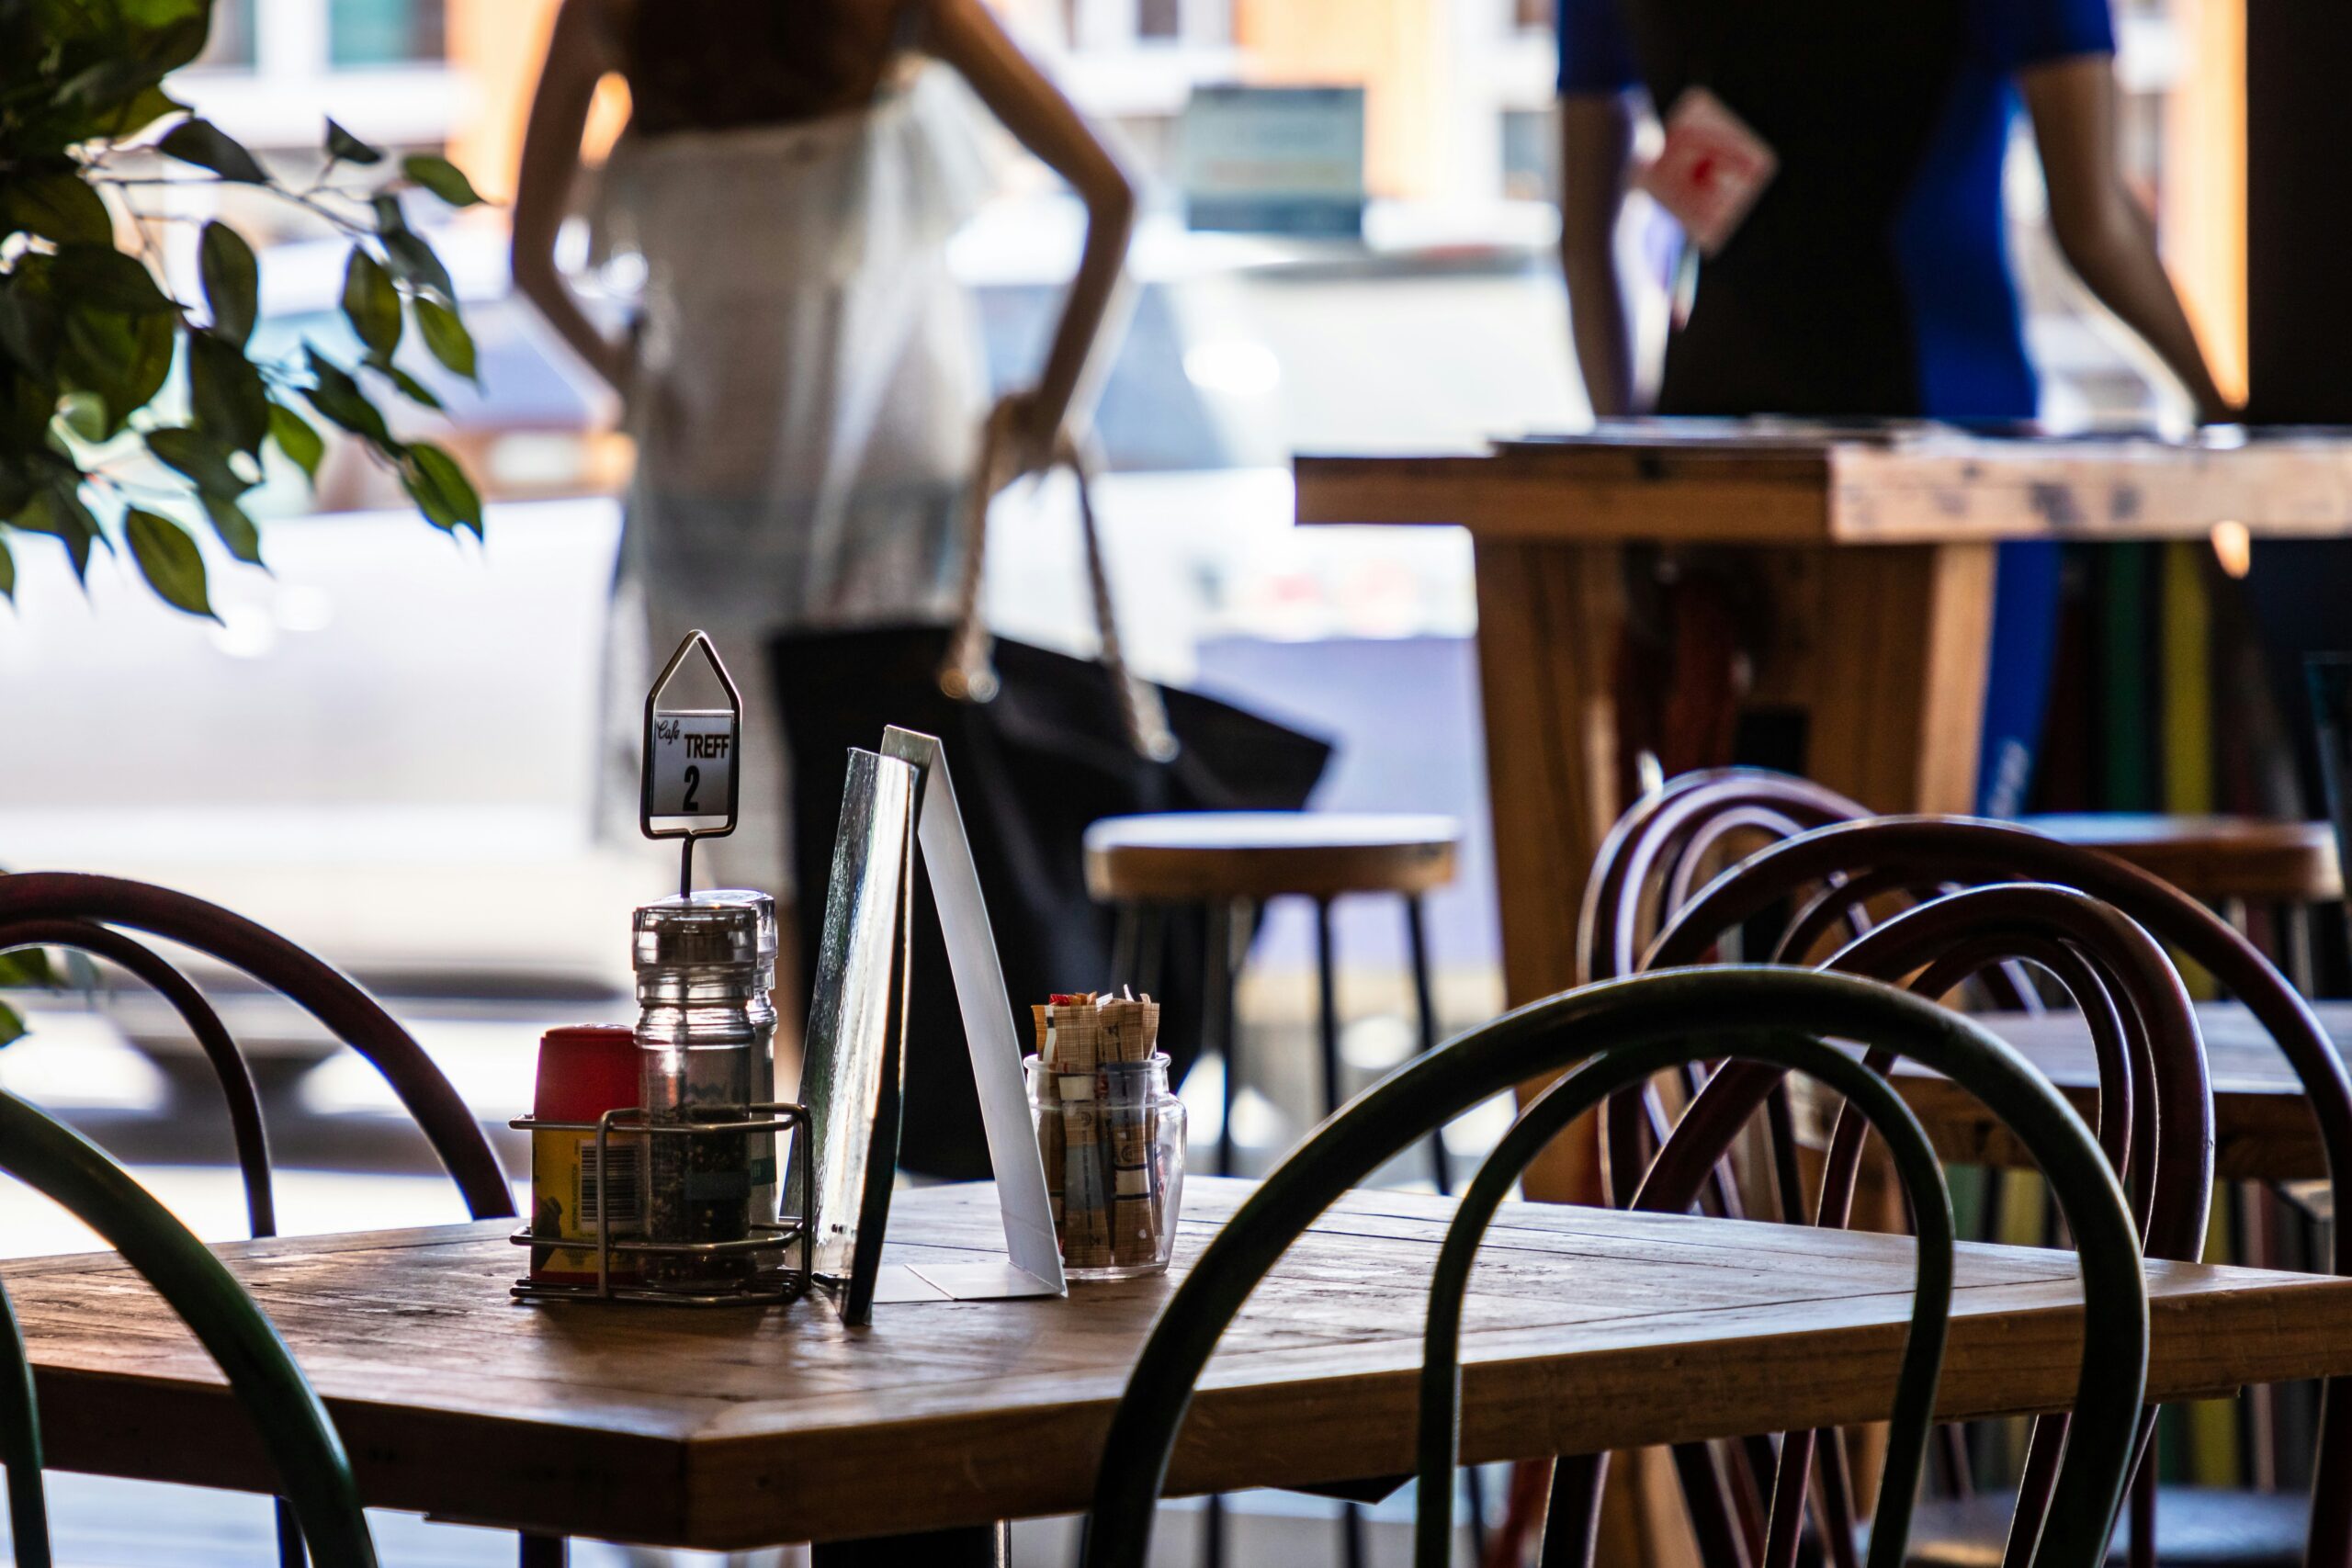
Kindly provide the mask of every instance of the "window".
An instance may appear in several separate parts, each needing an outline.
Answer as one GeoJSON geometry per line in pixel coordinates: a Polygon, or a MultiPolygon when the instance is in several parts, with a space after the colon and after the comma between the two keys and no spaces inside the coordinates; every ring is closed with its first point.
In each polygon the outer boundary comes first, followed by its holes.
{"type": "Polygon", "coordinates": [[[336,66],[371,66],[444,59],[446,52],[445,0],[329,0],[330,58],[336,66]]]}

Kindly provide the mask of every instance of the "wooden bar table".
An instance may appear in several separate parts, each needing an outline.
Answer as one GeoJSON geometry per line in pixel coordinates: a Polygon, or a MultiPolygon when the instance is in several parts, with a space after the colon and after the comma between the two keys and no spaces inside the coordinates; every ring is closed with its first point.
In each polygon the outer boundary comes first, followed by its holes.
{"type": "MultiPolygon", "coordinates": [[[[1807,774],[1881,811],[1967,812],[1974,803],[1996,543],[2006,540],[2109,541],[2207,538],[2220,523],[2242,524],[2253,536],[2352,535],[2352,438],[2320,434],[2187,447],[2151,440],[1996,439],[1937,426],[1834,429],[1760,423],[1676,421],[1608,425],[1588,436],[1510,442],[1467,455],[1298,456],[1295,508],[1301,524],[1463,525],[1475,538],[1485,725],[1509,1000],[1516,1006],[1573,985],[1576,916],[1591,856],[1626,801],[1612,681],[1619,637],[1627,617],[1625,552],[1634,546],[1674,551],[1733,549],[1770,608],[1770,644],[1761,651],[1749,704],[1802,714],[1807,774]]],[[[1574,1201],[1599,1196],[1592,1141],[1564,1138],[1529,1177],[1530,1193],[1574,1201]]]]}
{"type": "MultiPolygon", "coordinates": [[[[2324,1181],[2329,1176],[2318,1128],[2301,1081],[2267,1033],[2241,1004],[2207,1002],[2196,1008],[2207,1051],[2215,1109],[2216,1175],[2221,1179],[2285,1182],[2324,1181]]],[[[1954,1162],[2032,1169],[2035,1162],[1976,1100],[1949,1080],[1912,1062],[1897,1062],[1893,1077],[1942,1156],[1954,1162]]],[[[1973,1015],[1976,1021],[2017,1047],[2088,1118],[2097,1103],[2098,1072],[2094,1049],[2078,1012],[2055,1009],[2040,1015],[1996,1011],[1973,1015]]],[[[2312,1003],[2314,1014],[2340,1053],[2352,1052],[2352,1002],[2312,1003]]]]}
{"type": "MultiPolygon", "coordinates": [[[[285,1337],[339,1424],[369,1503],[481,1524],[652,1544],[727,1550],[949,1528],[1085,1507],[1112,1408],[1171,1281],[1086,1288],[1068,1301],[884,1303],[867,1330],[846,1331],[822,1304],[727,1311],[512,1304],[505,1288],[523,1259],[500,1223],[224,1245],[220,1251],[285,1337]]],[[[1477,1462],[1878,1419],[1887,1415],[1911,1302],[1913,1247],[1905,1237],[1517,1203],[1501,1213],[1473,1285],[1465,1337],[1464,1456],[1477,1462]]],[[[1212,1363],[1173,1461],[1174,1492],[1320,1483],[1409,1471],[1424,1292],[1450,1201],[1362,1190],[1329,1211],[1261,1289],[1212,1363]]],[[[264,1491],[272,1474],[215,1368],[156,1296],[110,1252],[9,1263],[4,1271],[35,1363],[51,1461],[61,1468],[264,1491]]],[[[2154,1263],[2151,1398],[2169,1401],[2266,1382],[2352,1372],[2352,1280],[2154,1263]]],[[[2082,1327],[2079,1283],[2071,1253],[1964,1245],[1939,1409],[1945,1419],[2049,1409],[2072,1399],[2082,1327]]],[[[909,1190],[893,1205],[891,1254],[900,1262],[967,1262],[996,1245],[994,1194],[981,1186],[909,1190]]],[[[1193,1183],[1179,1247],[1180,1271],[1250,1185],[1204,1179],[1193,1183]]]]}

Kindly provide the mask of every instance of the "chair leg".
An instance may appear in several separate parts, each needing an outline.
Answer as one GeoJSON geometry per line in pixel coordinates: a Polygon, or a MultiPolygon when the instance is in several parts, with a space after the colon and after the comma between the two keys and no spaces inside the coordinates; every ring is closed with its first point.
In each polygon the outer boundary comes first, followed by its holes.
{"type": "Polygon", "coordinates": [[[1204,1568],[1225,1568],[1224,1513],[1221,1495],[1212,1495],[1205,1498],[1203,1518],[1202,1562],[1204,1568]]]}
{"type": "Polygon", "coordinates": [[[1236,900],[1212,900],[1206,911],[1206,960],[1204,1047],[1215,1049],[1221,1062],[1223,1107],[1216,1152],[1216,1174],[1222,1177],[1234,1175],[1233,1112],[1238,1091],[1239,1056],[1235,997],[1238,977],[1234,960],[1236,900]]]}
{"type": "Polygon", "coordinates": [[[284,1498],[275,1499],[277,1538],[280,1568],[307,1568],[309,1559],[298,1521],[290,1505],[284,1498]]]}
{"type": "MultiPolygon", "coordinates": [[[[1410,964],[1414,988],[1419,1054],[1425,1056],[1437,1047],[1440,1027],[1434,1005],[1432,978],[1428,952],[1424,905],[1419,896],[1408,896],[1405,901],[1410,964]]],[[[1432,1130],[1429,1143],[1435,1190],[1442,1196],[1451,1196],[1451,1184],[1443,1127],[1432,1130]]],[[[1474,1540],[1483,1535],[1475,1484],[1471,1492],[1474,1540]]]]}
{"type": "Polygon", "coordinates": [[[1339,1030],[1331,923],[1331,906],[1329,898],[1317,898],[1315,903],[1318,1010],[1317,1038],[1322,1070],[1323,1109],[1326,1116],[1337,1110],[1343,1099],[1340,1064],[1339,1053],[1339,1030]]]}
{"type": "Polygon", "coordinates": [[[1114,985],[1134,980],[1138,971],[1140,911],[1136,903],[1124,902],[1118,906],[1114,916],[1111,978],[1114,985]]]}
{"type": "MultiPolygon", "coordinates": [[[[1339,1047],[1339,1023],[1330,899],[1317,897],[1315,902],[1317,989],[1317,1040],[1321,1065],[1324,1110],[1326,1116],[1337,1111],[1345,1097],[1339,1047]]],[[[1363,1568],[1366,1562],[1365,1517],[1359,1504],[1343,1504],[1340,1518],[1342,1559],[1346,1568],[1363,1568]]]]}
{"type": "Polygon", "coordinates": [[[518,1568],[564,1568],[569,1561],[568,1540],[560,1538],[525,1534],[519,1540],[518,1568]]]}

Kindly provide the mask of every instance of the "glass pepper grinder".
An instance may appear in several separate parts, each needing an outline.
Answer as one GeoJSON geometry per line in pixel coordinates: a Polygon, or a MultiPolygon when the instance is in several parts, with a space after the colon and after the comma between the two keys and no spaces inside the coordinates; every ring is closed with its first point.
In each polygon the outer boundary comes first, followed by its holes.
{"type": "MultiPolygon", "coordinates": [[[[753,1009],[760,978],[760,913],[748,903],[682,897],[639,908],[633,916],[633,951],[640,1017],[636,1030],[642,1107],[653,1125],[739,1121],[755,1097],[755,1060],[763,1032],[753,1009]]],[[[645,1236],[650,1242],[708,1244],[742,1241],[751,1235],[753,1178],[752,1135],[684,1136],[649,1133],[649,1170],[645,1236]]],[[[684,1290],[732,1284],[752,1273],[752,1258],[741,1252],[701,1255],[649,1253],[644,1267],[649,1284],[684,1290]]]]}
{"type": "MultiPolygon", "coordinates": [[[[776,1102],[775,1042],[778,1017],[773,999],[778,943],[777,902],[773,895],[752,889],[710,889],[674,898],[666,898],[649,908],[667,908],[686,906],[738,906],[752,908],[758,922],[756,971],[748,1010],[754,1030],[750,1102],[755,1104],[776,1102]]],[[[751,1219],[757,1225],[776,1222],[778,1157],[775,1133],[750,1134],[752,1169],[751,1219]]]]}

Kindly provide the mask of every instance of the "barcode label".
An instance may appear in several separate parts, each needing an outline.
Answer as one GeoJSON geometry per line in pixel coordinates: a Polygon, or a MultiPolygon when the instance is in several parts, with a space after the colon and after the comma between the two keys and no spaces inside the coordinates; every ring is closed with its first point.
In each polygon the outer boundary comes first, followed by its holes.
{"type": "Polygon", "coordinates": [[[642,1148],[634,1143],[610,1147],[611,1163],[599,1180],[599,1149],[594,1140],[582,1140],[578,1146],[578,1183],[575,1210],[582,1231],[593,1233],[604,1218],[599,1201],[610,1202],[610,1227],[616,1232],[637,1227],[642,1220],[643,1169],[642,1148]]]}

